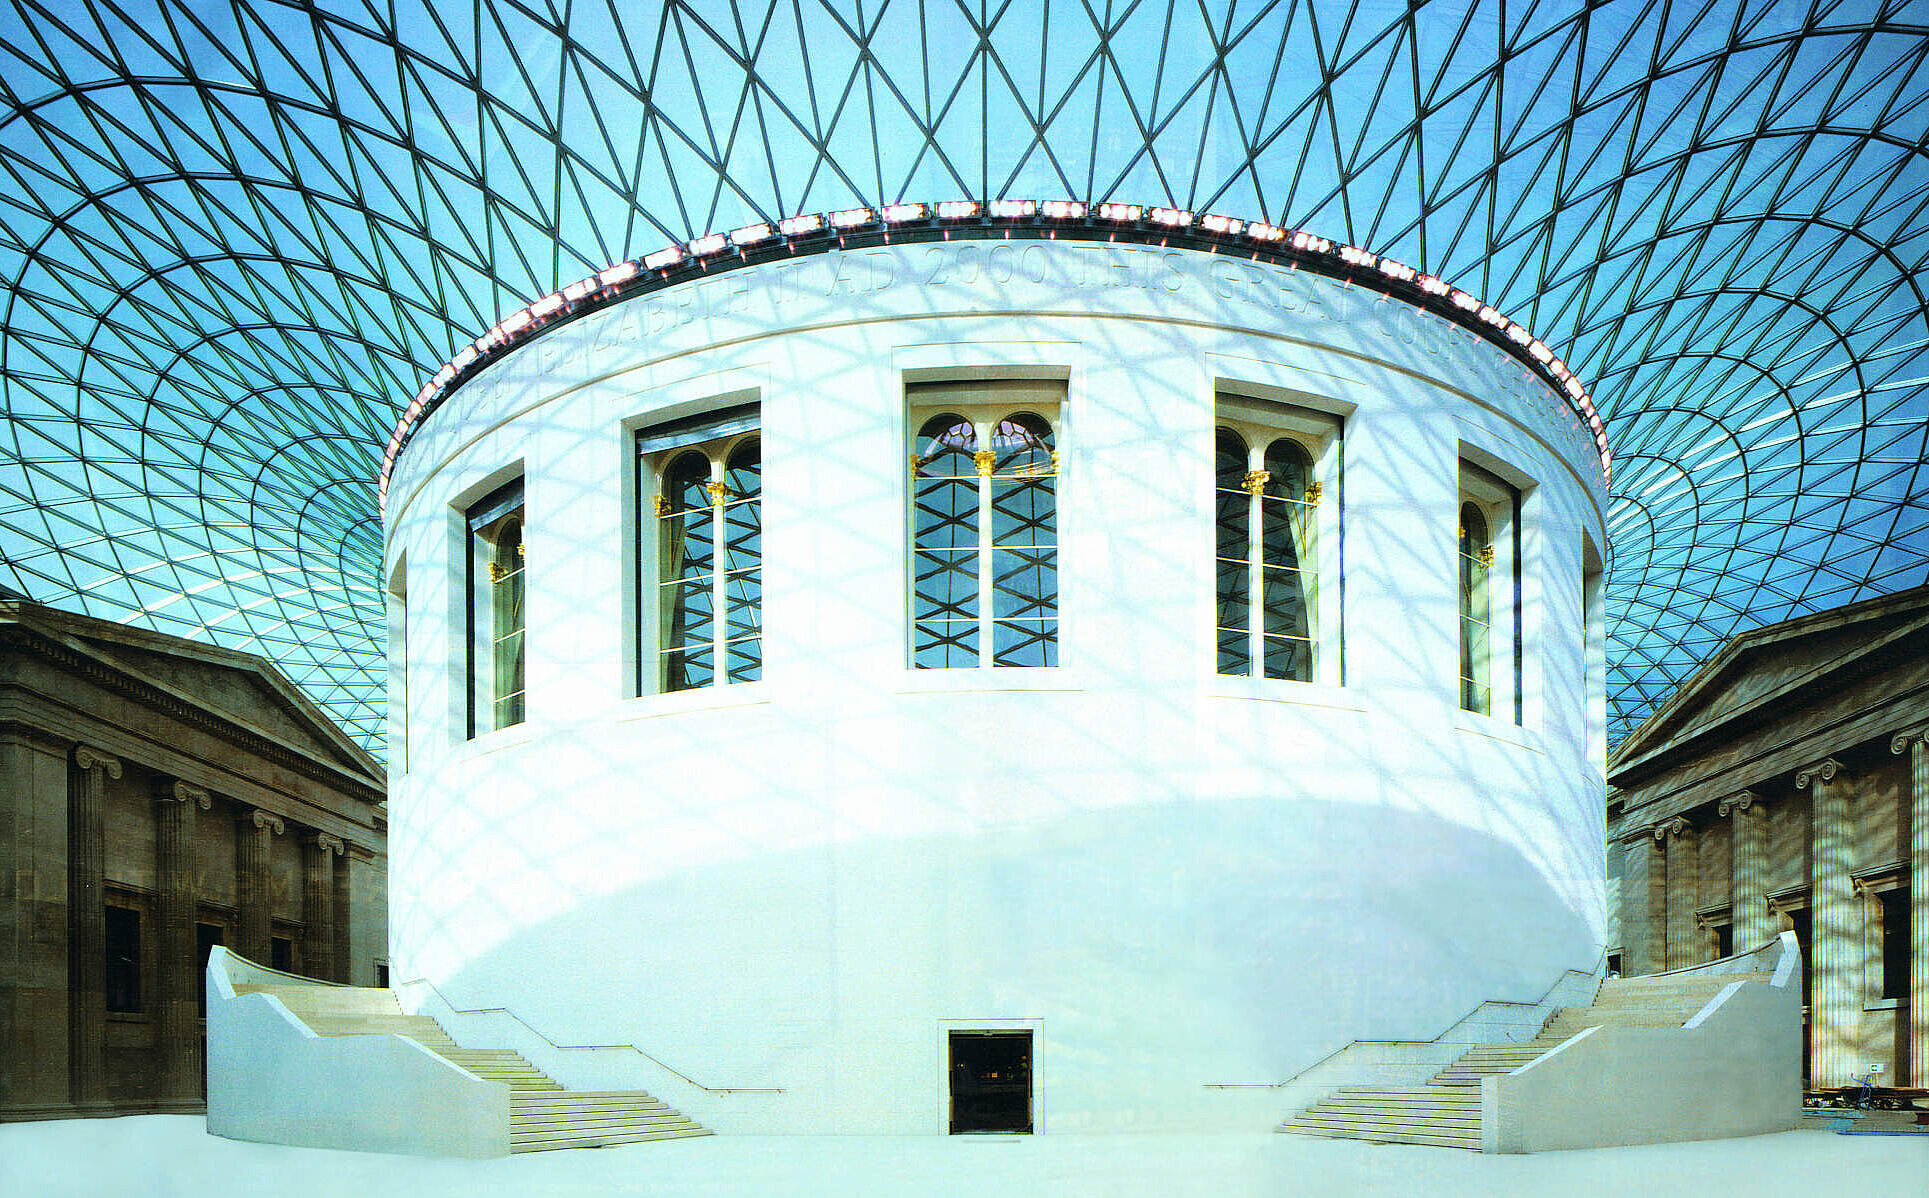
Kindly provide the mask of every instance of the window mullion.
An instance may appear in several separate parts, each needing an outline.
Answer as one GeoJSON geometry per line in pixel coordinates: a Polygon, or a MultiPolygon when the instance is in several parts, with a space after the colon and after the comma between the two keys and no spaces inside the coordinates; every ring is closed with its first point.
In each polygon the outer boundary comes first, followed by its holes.
{"type": "MultiPolygon", "coordinates": [[[[1265,649],[1263,483],[1248,483],[1248,580],[1249,662],[1248,677],[1265,678],[1265,649]]],[[[1248,451],[1249,480],[1264,472],[1265,439],[1263,433],[1255,438],[1248,451]]]]}
{"type": "Polygon", "coordinates": [[[724,476],[724,467],[721,458],[710,458],[711,481],[706,491],[710,500],[712,564],[712,668],[710,686],[722,686],[726,680],[726,656],[727,630],[725,616],[727,577],[725,566],[725,507],[728,497],[724,476]]]}
{"type": "Polygon", "coordinates": [[[978,449],[974,456],[978,488],[977,552],[978,578],[979,667],[988,667],[995,661],[993,608],[994,604],[992,536],[992,472],[995,465],[995,454],[991,447],[992,422],[974,422],[978,430],[978,449]]]}

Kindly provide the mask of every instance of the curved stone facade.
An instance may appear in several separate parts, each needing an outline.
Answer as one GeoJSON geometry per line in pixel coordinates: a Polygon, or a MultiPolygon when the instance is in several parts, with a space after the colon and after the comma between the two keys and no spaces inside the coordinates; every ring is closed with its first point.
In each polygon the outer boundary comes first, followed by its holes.
{"type": "Polygon", "coordinates": [[[640,297],[548,331],[461,387],[414,432],[388,489],[388,570],[399,613],[391,633],[393,957],[406,1002],[441,1013],[507,1008],[525,1052],[568,1084],[651,1088],[717,1131],[943,1132],[949,1124],[948,1035],[955,1030],[1031,1032],[1031,1125],[1040,1131],[1271,1126],[1286,1114],[1272,1089],[1353,1039],[1429,1039],[1486,999],[1537,1000],[1565,970],[1595,971],[1604,945],[1603,714],[1598,579],[1605,488],[1594,438],[1560,397],[1499,348],[1430,313],[1306,272],[1160,246],[991,241],[877,247],[742,268],[640,297]],[[922,415],[1009,392],[1048,414],[1055,441],[1055,666],[913,669],[912,444],[922,415]],[[663,694],[654,464],[636,442],[751,403],[761,448],[761,677],[663,694]],[[1304,498],[1312,660],[1304,681],[1220,674],[1214,629],[1225,620],[1215,559],[1215,428],[1260,424],[1299,436],[1313,459],[1304,498]],[[470,736],[474,586],[465,512],[520,480],[521,722],[470,736]],[[1500,514],[1486,561],[1490,715],[1464,709],[1457,515],[1472,494],[1500,514]]]}

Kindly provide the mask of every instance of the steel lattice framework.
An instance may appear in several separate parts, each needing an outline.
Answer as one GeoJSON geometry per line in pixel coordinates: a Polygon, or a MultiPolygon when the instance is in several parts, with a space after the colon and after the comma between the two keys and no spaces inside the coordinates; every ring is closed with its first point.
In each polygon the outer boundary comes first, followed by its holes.
{"type": "Polygon", "coordinates": [[[1169,205],[1312,229],[1411,264],[1481,295],[1548,341],[1592,385],[1616,453],[1608,593],[1611,720],[1617,738],[1734,631],[1929,579],[1929,328],[1921,282],[1929,252],[1929,4],[1662,0],[1277,0],[774,0],[728,4],[596,0],[12,3],[0,7],[0,353],[7,423],[0,465],[0,580],[36,600],[266,654],[367,745],[380,738],[383,628],[374,474],[399,410],[437,367],[505,313],[607,264],[747,221],[909,199],[1053,197],[1169,205]]]}

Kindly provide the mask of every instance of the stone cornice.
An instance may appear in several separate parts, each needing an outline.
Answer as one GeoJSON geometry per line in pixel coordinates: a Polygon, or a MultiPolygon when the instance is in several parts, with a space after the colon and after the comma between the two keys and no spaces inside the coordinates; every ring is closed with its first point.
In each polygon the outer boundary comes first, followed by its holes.
{"type": "Polygon", "coordinates": [[[366,779],[338,765],[292,750],[275,740],[206,708],[197,706],[91,656],[82,654],[25,626],[16,624],[0,627],[0,644],[30,651],[117,694],[157,710],[182,723],[224,739],[264,759],[279,764],[365,802],[378,802],[385,794],[371,779],[366,779]]]}
{"type": "Polygon", "coordinates": [[[1834,780],[1839,772],[1846,774],[1846,768],[1836,759],[1828,757],[1797,772],[1795,780],[1795,788],[1799,790],[1808,789],[1812,782],[1829,782],[1834,780]]]}
{"type": "Polygon", "coordinates": [[[74,747],[74,761],[76,766],[83,771],[98,769],[105,771],[108,777],[118,779],[123,776],[123,769],[119,759],[96,748],[84,744],[74,747]]]}

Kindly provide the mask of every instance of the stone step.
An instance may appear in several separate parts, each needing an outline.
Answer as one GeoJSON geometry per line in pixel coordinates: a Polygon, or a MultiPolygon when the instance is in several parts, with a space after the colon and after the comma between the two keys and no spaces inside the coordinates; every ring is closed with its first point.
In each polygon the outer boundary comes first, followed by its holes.
{"type": "Polygon", "coordinates": [[[1414,1130],[1379,1128],[1333,1128],[1309,1125],[1302,1127],[1290,1121],[1278,1128],[1284,1132],[1333,1138],[1395,1143],[1403,1143],[1477,1150],[1481,1147],[1479,1134],[1429,1133],[1414,1130]]]}
{"type": "Polygon", "coordinates": [[[1295,1117],[1297,1122],[1311,1126],[1360,1127],[1384,1126],[1390,1128],[1422,1130],[1437,1130],[1448,1133],[1470,1133],[1478,1135],[1480,1123],[1478,1112],[1470,1116],[1417,1111],[1405,1112],[1374,1110],[1352,1111],[1314,1108],[1295,1117]]]}
{"type": "Polygon", "coordinates": [[[662,1103],[614,1104],[537,1104],[512,1102],[511,1111],[512,1125],[525,1120],[540,1122],[546,1121],[644,1117],[688,1118],[679,1112],[662,1103]]]}
{"type": "Polygon", "coordinates": [[[1431,1103],[1478,1104],[1478,1094],[1470,1096],[1458,1092],[1440,1093],[1437,1087],[1418,1086],[1414,1087],[1342,1087],[1334,1092],[1334,1096],[1344,1096],[1350,1099],[1374,1099],[1391,1101],[1406,1100],[1431,1103]]]}
{"type": "Polygon", "coordinates": [[[618,1091],[571,1090],[564,1091],[569,1101],[596,1101],[620,1099],[625,1100],[639,1099],[653,1101],[658,1101],[647,1092],[634,1090],[618,1091]]]}
{"type": "Polygon", "coordinates": [[[574,1132],[530,1140],[512,1140],[511,1151],[517,1153],[575,1148],[609,1147],[623,1144],[707,1136],[714,1134],[707,1129],[696,1127],[691,1129],[632,1131],[627,1130],[598,1133],[574,1132]]]}
{"type": "Polygon", "coordinates": [[[526,1136],[531,1132],[562,1127],[696,1127],[694,1120],[673,1111],[580,1111],[558,1115],[518,1111],[509,1116],[509,1135],[526,1136]]]}

